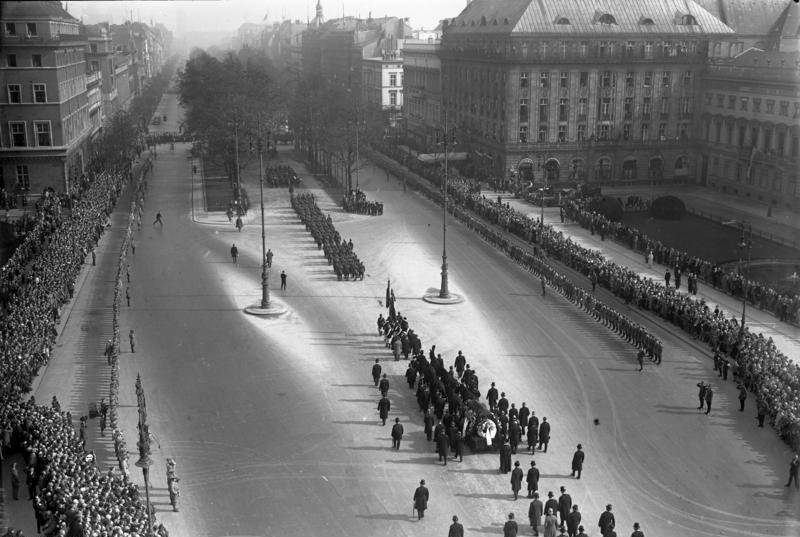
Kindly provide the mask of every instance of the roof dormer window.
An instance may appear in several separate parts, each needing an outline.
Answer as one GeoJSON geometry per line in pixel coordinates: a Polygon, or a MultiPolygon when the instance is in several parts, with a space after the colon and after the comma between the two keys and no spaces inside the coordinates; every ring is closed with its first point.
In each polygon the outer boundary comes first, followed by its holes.
{"type": "Polygon", "coordinates": [[[557,25],[570,25],[571,23],[569,19],[565,17],[557,17],[555,23],[557,25]]]}
{"type": "Polygon", "coordinates": [[[698,25],[697,21],[693,15],[689,14],[685,14],[681,15],[679,20],[680,20],[679,24],[682,25],[698,25]]]}
{"type": "Polygon", "coordinates": [[[652,18],[642,16],[639,21],[639,25],[648,26],[655,25],[655,24],[652,18]]]}
{"type": "Polygon", "coordinates": [[[614,16],[609,13],[603,13],[597,10],[593,19],[593,23],[598,24],[596,23],[607,25],[616,25],[617,21],[615,20],[614,16]]]}

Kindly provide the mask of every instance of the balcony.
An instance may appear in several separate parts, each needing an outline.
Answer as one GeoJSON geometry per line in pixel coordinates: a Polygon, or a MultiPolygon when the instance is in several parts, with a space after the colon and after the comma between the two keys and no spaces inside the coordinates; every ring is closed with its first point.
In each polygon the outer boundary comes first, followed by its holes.
{"type": "Polygon", "coordinates": [[[517,63],[523,61],[527,63],[542,64],[564,63],[597,64],[632,63],[671,63],[682,64],[705,63],[707,55],[707,47],[701,43],[697,43],[695,52],[657,49],[647,50],[640,46],[633,49],[616,48],[612,53],[605,49],[602,53],[596,44],[583,52],[576,47],[564,53],[556,48],[549,49],[545,52],[531,48],[523,48],[523,42],[512,38],[506,47],[482,46],[473,44],[460,37],[445,38],[440,53],[441,59],[470,60],[489,60],[495,62],[506,62],[517,63]]]}
{"type": "Polygon", "coordinates": [[[84,33],[78,34],[66,34],[44,35],[23,35],[9,36],[7,33],[3,35],[4,45],[17,45],[44,44],[53,45],[66,42],[75,43],[85,42],[88,43],[88,35],[84,33]]]}

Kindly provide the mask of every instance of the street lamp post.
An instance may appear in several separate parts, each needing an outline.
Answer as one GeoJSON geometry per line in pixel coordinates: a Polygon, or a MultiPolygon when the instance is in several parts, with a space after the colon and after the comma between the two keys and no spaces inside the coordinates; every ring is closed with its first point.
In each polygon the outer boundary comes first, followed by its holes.
{"type": "Polygon", "coordinates": [[[442,260],[441,283],[439,295],[440,299],[450,299],[448,276],[448,268],[446,248],[447,222],[448,188],[448,145],[455,145],[455,129],[448,133],[446,121],[445,127],[440,140],[438,140],[439,134],[437,131],[437,143],[442,145],[444,152],[444,169],[443,192],[443,247],[442,260]]]}
{"type": "MultiPolygon", "coordinates": [[[[266,309],[270,307],[269,284],[269,268],[267,264],[266,250],[265,231],[264,199],[263,172],[263,142],[260,135],[260,124],[259,127],[259,137],[257,141],[257,147],[259,154],[259,172],[261,225],[262,259],[262,294],[261,305],[262,309],[266,309]]],[[[269,147],[269,139],[267,139],[267,147],[269,147]]],[[[267,135],[269,138],[269,131],[267,135]]]]}
{"type": "Polygon", "coordinates": [[[139,440],[137,444],[139,451],[139,460],[135,462],[136,466],[142,468],[144,481],[145,490],[146,508],[148,520],[148,524],[147,537],[153,536],[153,525],[149,494],[149,468],[154,463],[150,457],[151,453],[150,442],[149,427],[146,422],[146,402],[143,388],[142,387],[140,375],[137,375],[136,388],[138,405],[139,419],[138,427],[139,431],[139,440]]]}
{"type": "Polygon", "coordinates": [[[748,282],[745,271],[743,270],[744,254],[745,248],[747,251],[747,260],[745,266],[749,273],[749,268],[752,245],[752,226],[746,226],[741,223],[741,237],[738,245],[740,250],[740,257],[739,262],[740,274],[742,278],[742,315],[740,329],[740,336],[744,336],[746,317],[746,307],[748,286],[748,282]]]}

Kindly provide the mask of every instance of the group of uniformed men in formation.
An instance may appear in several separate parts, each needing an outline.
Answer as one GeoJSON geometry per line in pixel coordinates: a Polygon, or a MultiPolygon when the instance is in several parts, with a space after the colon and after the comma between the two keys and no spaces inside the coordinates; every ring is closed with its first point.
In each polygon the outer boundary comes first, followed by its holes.
{"type": "Polygon", "coordinates": [[[348,195],[343,196],[342,204],[345,211],[349,212],[374,216],[383,214],[383,203],[380,202],[367,200],[365,193],[359,189],[351,191],[348,195]]]}
{"type": "Polygon", "coordinates": [[[279,165],[265,168],[264,175],[269,184],[274,187],[279,186],[289,186],[300,183],[300,181],[294,169],[288,165],[279,165]]]}
{"type": "Polygon", "coordinates": [[[334,227],[330,215],[325,216],[317,205],[313,194],[306,193],[292,196],[292,206],[307,229],[313,236],[319,249],[323,250],[328,263],[332,265],[338,279],[353,280],[364,278],[365,267],[353,250],[352,240],[342,241],[341,237],[334,227]]]}

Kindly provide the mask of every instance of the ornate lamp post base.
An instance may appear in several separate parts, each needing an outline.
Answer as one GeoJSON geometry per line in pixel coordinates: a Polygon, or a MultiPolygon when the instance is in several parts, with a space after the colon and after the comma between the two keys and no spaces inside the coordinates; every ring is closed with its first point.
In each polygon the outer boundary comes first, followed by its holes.
{"type": "Polygon", "coordinates": [[[255,316],[266,317],[276,317],[284,314],[288,312],[288,307],[273,300],[264,308],[261,302],[250,305],[244,308],[245,313],[255,316]]]}
{"type": "Polygon", "coordinates": [[[432,304],[445,305],[457,304],[464,302],[464,298],[460,295],[449,291],[447,265],[445,261],[442,266],[442,273],[441,286],[439,290],[433,290],[423,296],[423,300],[432,304]]]}

